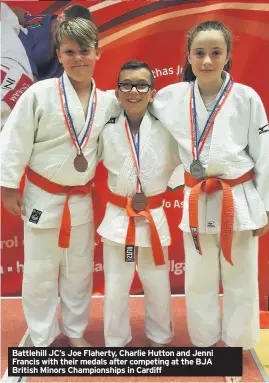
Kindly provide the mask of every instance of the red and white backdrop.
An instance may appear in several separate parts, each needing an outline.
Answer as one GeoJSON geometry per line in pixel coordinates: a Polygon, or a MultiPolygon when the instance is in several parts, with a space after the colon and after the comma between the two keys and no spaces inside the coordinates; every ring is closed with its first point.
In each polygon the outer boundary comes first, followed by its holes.
{"type": "MultiPolygon", "coordinates": [[[[102,49],[102,57],[97,65],[94,77],[100,89],[111,89],[115,87],[119,68],[125,62],[133,59],[145,61],[152,67],[157,89],[178,81],[186,56],[186,35],[188,30],[196,24],[208,20],[215,19],[225,23],[232,32],[234,41],[233,48],[233,63],[231,74],[236,81],[244,83],[254,88],[260,95],[269,115],[269,5],[268,0],[259,0],[255,2],[248,0],[232,1],[228,0],[216,1],[197,0],[139,1],[81,1],[6,1],[12,7],[22,7],[33,14],[47,13],[59,13],[64,7],[74,2],[89,6],[94,20],[100,31],[100,45],[102,49]]],[[[20,296],[23,270],[23,233],[21,220],[8,214],[2,208],[2,238],[1,242],[2,256],[1,272],[2,296],[20,296]]],[[[181,219],[183,194],[182,187],[173,192],[167,191],[164,203],[170,226],[172,237],[172,245],[170,249],[170,274],[173,293],[184,293],[184,256],[182,234],[177,227],[181,219]]],[[[259,277],[261,310],[267,311],[269,290],[269,236],[260,239],[259,261],[260,269],[259,277]]],[[[102,245],[99,241],[95,248],[94,275],[94,294],[102,294],[104,289],[102,258],[102,245]]],[[[106,171],[100,166],[97,172],[97,184],[100,192],[105,200],[106,171]]],[[[141,293],[142,289],[137,275],[131,288],[133,293],[141,293]]],[[[95,207],[99,210],[104,211],[104,205],[95,207]]]]}

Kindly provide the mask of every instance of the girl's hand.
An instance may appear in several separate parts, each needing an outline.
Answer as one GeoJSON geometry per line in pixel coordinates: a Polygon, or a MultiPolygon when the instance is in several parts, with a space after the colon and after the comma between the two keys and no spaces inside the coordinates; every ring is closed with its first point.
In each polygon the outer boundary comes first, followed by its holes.
{"type": "Polygon", "coordinates": [[[256,230],[253,230],[253,236],[257,237],[262,236],[268,233],[269,229],[269,212],[267,212],[268,221],[266,225],[263,227],[256,230]]]}

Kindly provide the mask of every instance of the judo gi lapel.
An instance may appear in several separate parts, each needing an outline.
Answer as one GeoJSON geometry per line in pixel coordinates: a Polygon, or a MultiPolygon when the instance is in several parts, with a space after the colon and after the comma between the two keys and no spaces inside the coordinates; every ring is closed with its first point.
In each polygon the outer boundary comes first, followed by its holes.
{"type": "Polygon", "coordinates": [[[93,99],[96,103],[97,99],[94,100],[95,94],[95,84],[92,78],[92,90],[88,106],[88,110],[86,120],[84,113],[82,105],[78,96],[69,79],[65,72],[63,77],[65,88],[69,111],[73,121],[74,127],[78,135],[79,140],[81,141],[86,131],[89,124],[90,119],[92,115],[94,116],[93,99]]]}
{"type": "Polygon", "coordinates": [[[88,143],[91,138],[93,128],[93,124],[96,110],[97,102],[97,98],[95,86],[93,79],[92,82],[92,91],[89,99],[87,115],[85,120],[84,114],[83,107],[77,94],[66,74],[64,74],[58,81],[59,90],[61,101],[62,106],[62,110],[67,128],[69,132],[71,139],[78,155],[85,155],[87,150],[88,143]]]}
{"type": "MultiPolygon", "coordinates": [[[[130,146],[129,140],[124,127],[125,119],[124,112],[122,112],[119,118],[118,122],[120,125],[120,132],[122,135],[123,152],[126,148],[126,156],[120,171],[119,174],[115,192],[124,195],[131,193],[129,192],[136,193],[137,175],[137,171],[133,159],[130,146]]],[[[140,125],[140,132],[139,153],[140,167],[143,167],[143,159],[146,154],[148,145],[150,144],[150,135],[152,128],[152,119],[153,119],[147,111],[140,125]]]]}
{"type": "Polygon", "coordinates": [[[153,125],[152,127],[152,122],[154,119],[154,117],[150,115],[151,114],[147,111],[141,123],[140,128],[140,158],[141,166],[143,166],[143,159],[144,157],[147,153],[147,148],[150,143],[150,135],[152,131],[153,125]]]}
{"type": "MultiPolygon", "coordinates": [[[[194,86],[194,91],[196,107],[196,116],[198,128],[198,137],[199,139],[208,119],[209,115],[209,114],[205,106],[200,93],[197,80],[196,79],[194,86]]],[[[200,154],[199,157],[201,161],[207,161],[206,158],[208,154],[207,150],[205,150],[209,145],[209,141],[205,142],[205,147],[200,154]]]]}
{"type": "Polygon", "coordinates": [[[77,133],[78,133],[80,138],[83,134],[83,132],[85,128],[85,120],[83,108],[78,96],[75,90],[66,73],[64,71],[63,78],[66,95],[70,114],[73,121],[73,124],[77,133]]]}
{"type": "MultiPolygon", "coordinates": [[[[74,156],[79,157],[78,154],[83,156],[80,159],[85,159],[86,167],[82,172],[83,174],[87,168],[87,161],[84,156],[87,155],[86,151],[86,147],[90,138],[91,138],[92,123],[94,119],[96,104],[91,101],[96,100],[95,93],[95,85],[93,81],[92,91],[89,102],[87,117],[85,121],[83,107],[79,98],[66,73],[64,73],[62,77],[57,80],[58,89],[63,118],[64,120],[67,132],[70,138],[70,142],[72,145],[71,149],[67,155],[63,164],[74,162],[74,156]]],[[[76,165],[73,164],[77,170],[76,165]]],[[[85,164],[83,164],[84,168],[85,164]]]]}
{"type": "Polygon", "coordinates": [[[209,114],[205,106],[200,93],[197,80],[196,79],[194,87],[195,100],[196,106],[197,118],[199,133],[199,137],[201,134],[201,133],[203,130],[207,121],[209,114]]]}
{"type": "Polygon", "coordinates": [[[117,131],[119,144],[118,149],[121,153],[115,155],[120,157],[125,154],[125,158],[121,167],[118,177],[115,189],[115,194],[126,195],[130,192],[130,180],[133,180],[134,189],[135,191],[136,178],[137,180],[136,173],[136,169],[133,161],[130,147],[126,133],[125,128],[125,122],[126,118],[123,109],[117,121],[118,128],[117,131]]]}
{"type": "MultiPolygon", "coordinates": [[[[223,151],[225,150],[225,142],[227,142],[227,128],[229,128],[229,114],[226,113],[227,109],[232,107],[231,94],[229,94],[223,106],[218,114],[215,119],[213,127],[208,160],[208,165],[207,172],[208,176],[214,175],[215,176],[219,175],[220,177],[224,172],[224,164],[221,163],[221,159],[223,155],[223,151]]],[[[228,83],[230,79],[230,75],[225,72],[226,76],[222,89],[224,89],[228,83]]]]}

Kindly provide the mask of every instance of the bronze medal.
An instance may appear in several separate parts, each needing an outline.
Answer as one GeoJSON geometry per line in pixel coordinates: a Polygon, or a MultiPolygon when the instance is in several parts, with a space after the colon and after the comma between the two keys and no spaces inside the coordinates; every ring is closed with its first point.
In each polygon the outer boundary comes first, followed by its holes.
{"type": "Polygon", "coordinates": [[[79,154],[75,157],[74,161],[74,165],[75,169],[79,172],[84,172],[86,171],[88,167],[88,163],[86,159],[83,154],[79,154]]]}
{"type": "Polygon", "coordinates": [[[132,198],[132,200],[131,205],[134,210],[139,212],[142,211],[146,210],[148,203],[148,199],[145,195],[145,194],[141,192],[142,193],[136,193],[132,198]]]}

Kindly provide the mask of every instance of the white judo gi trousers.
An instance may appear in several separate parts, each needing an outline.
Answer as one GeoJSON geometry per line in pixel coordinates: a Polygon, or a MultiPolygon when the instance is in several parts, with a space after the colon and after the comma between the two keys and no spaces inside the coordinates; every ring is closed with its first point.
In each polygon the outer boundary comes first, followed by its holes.
{"type": "Polygon", "coordinates": [[[58,293],[61,301],[61,320],[62,332],[69,337],[76,338],[82,337],[88,323],[90,303],[92,292],[92,274],[93,268],[94,234],[93,222],[72,227],[69,249],[58,248],[58,241],[59,229],[38,229],[32,228],[25,224],[24,229],[24,243],[25,253],[22,298],[24,312],[30,335],[34,346],[48,347],[60,333],[57,317],[58,293]]]}
{"type": "Polygon", "coordinates": [[[200,238],[203,255],[199,255],[195,249],[191,233],[184,233],[185,263],[185,286],[187,317],[187,323],[190,337],[194,346],[205,347],[211,346],[221,339],[230,347],[243,347],[243,349],[249,349],[259,342],[259,305],[258,282],[258,239],[254,237],[252,231],[243,231],[233,233],[232,254],[233,267],[226,261],[220,249],[220,234],[200,234],[200,238]],[[221,318],[219,302],[219,283],[221,279],[223,287],[223,319],[221,325],[221,318]]]}
{"type": "Polygon", "coordinates": [[[137,263],[137,269],[144,291],[145,323],[145,332],[148,339],[163,344],[167,344],[172,340],[173,334],[171,299],[171,293],[169,277],[168,258],[168,248],[163,246],[163,250],[165,261],[165,265],[161,266],[155,266],[151,248],[147,247],[138,247],[137,258],[137,262],[125,262],[125,246],[105,240],[103,252],[104,260],[105,290],[104,317],[104,325],[105,345],[108,347],[123,347],[132,340],[130,324],[129,301],[129,294],[134,275],[136,265],[137,263]]]}

